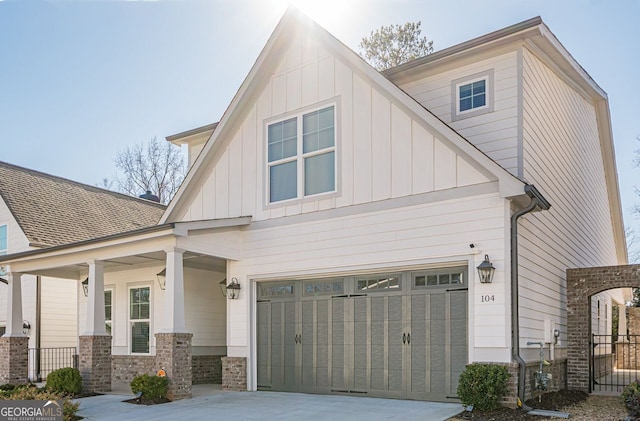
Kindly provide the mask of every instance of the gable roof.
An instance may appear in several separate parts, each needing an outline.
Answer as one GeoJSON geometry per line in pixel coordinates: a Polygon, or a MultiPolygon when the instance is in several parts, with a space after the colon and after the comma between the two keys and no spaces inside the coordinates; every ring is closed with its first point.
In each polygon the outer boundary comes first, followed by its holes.
{"type": "Polygon", "coordinates": [[[362,58],[318,24],[293,7],[289,7],[280,21],[213,132],[186,177],[161,219],[161,223],[173,221],[183,199],[187,202],[189,196],[203,179],[206,171],[206,164],[217,152],[223,150],[235,122],[242,116],[244,108],[254,100],[256,93],[264,86],[266,79],[281,57],[279,52],[284,51],[297,31],[303,29],[347,63],[356,71],[384,91],[392,98],[405,106],[425,122],[444,136],[444,140],[450,142],[463,153],[498,179],[502,197],[510,197],[524,195],[524,183],[494,161],[445,123],[429,111],[370,65],[362,58]]]}
{"type": "Polygon", "coordinates": [[[156,225],[166,207],[160,204],[91,186],[10,164],[0,161],[0,196],[33,247],[47,247],[96,238],[156,225]]]}

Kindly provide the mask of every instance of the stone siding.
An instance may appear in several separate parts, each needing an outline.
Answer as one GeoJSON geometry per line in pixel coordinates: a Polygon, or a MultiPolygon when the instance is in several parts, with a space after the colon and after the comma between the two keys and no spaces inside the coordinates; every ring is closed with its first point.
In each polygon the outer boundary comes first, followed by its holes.
{"type": "Polygon", "coordinates": [[[191,397],[192,383],[192,353],[191,340],[193,335],[190,333],[156,333],[156,355],[155,359],[156,369],[164,369],[169,380],[168,397],[171,400],[177,400],[191,397]]]}
{"type": "Polygon", "coordinates": [[[153,375],[157,373],[155,361],[155,356],[140,356],[116,355],[112,357],[112,382],[125,383],[129,384],[136,376],[144,374],[153,375]]]}
{"type": "Polygon", "coordinates": [[[79,369],[83,382],[83,391],[91,393],[111,390],[111,371],[112,367],[111,354],[111,347],[112,343],[110,335],[99,335],[94,336],[79,336],[79,369]]]}
{"type": "Polygon", "coordinates": [[[196,356],[192,356],[192,380],[193,384],[222,384],[222,363],[221,358],[224,356],[214,355],[200,355],[196,356]]]}
{"type": "Polygon", "coordinates": [[[247,391],[247,362],[245,357],[222,357],[222,390],[247,391]]]}
{"type": "Polygon", "coordinates": [[[0,337],[0,384],[24,384],[28,382],[28,337],[0,337]]]}

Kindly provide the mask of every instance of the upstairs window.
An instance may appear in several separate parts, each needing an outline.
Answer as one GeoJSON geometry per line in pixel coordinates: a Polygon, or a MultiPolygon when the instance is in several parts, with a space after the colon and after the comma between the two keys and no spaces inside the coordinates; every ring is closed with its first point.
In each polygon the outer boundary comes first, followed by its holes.
{"type": "Polygon", "coordinates": [[[302,198],[335,191],[336,187],[335,106],[330,106],[268,125],[267,133],[268,193],[269,203],[274,203],[302,198]]]}
{"type": "Polygon", "coordinates": [[[493,111],[493,70],[488,71],[452,81],[452,121],[456,120],[479,115],[493,111]]]}

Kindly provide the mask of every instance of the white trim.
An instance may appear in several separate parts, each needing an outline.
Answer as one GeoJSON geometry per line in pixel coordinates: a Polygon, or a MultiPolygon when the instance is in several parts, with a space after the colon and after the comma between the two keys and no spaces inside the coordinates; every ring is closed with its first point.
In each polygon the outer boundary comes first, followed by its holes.
{"type": "MultiPolygon", "coordinates": [[[[114,336],[115,338],[114,332],[115,320],[114,322],[115,317],[116,299],[116,286],[112,284],[104,287],[104,292],[111,292],[111,319],[109,320],[106,319],[106,313],[105,316],[105,330],[108,322],[111,328],[110,332],[106,332],[111,335],[113,344],[114,340],[114,336]]],[[[106,309],[106,296],[105,298],[105,311],[106,309]]]]}
{"type": "Polygon", "coordinates": [[[485,71],[453,80],[451,84],[452,99],[451,116],[452,121],[455,121],[488,113],[494,111],[494,69],[490,69],[485,71]],[[473,107],[467,110],[460,111],[460,87],[478,82],[483,80],[485,81],[485,105],[478,107],[473,107]]]}

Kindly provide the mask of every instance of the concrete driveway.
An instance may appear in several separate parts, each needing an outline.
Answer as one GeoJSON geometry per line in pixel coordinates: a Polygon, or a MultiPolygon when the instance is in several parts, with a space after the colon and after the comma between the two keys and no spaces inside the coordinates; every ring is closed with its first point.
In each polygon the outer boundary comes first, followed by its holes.
{"type": "Polygon", "coordinates": [[[121,394],[107,394],[100,396],[79,399],[80,407],[78,414],[88,420],[146,421],[151,420],[199,420],[222,419],[245,420],[323,420],[339,418],[343,420],[380,420],[403,419],[437,421],[447,419],[463,411],[462,405],[458,403],[441,403],[374,398],[275,392],[234,392],[222,391],[212,385],[194,386],[193,398],[164,404],[149,406],[137,405],[121,402],[133,396],[121,394]]]}

